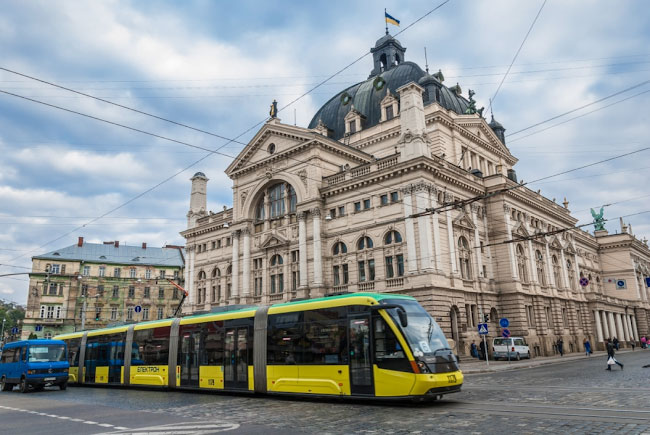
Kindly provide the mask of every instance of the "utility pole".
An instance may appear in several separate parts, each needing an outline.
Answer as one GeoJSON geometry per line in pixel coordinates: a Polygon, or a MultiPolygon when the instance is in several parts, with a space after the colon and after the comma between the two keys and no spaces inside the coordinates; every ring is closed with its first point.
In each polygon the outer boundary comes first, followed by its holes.
{"type": "Polygon", "coordinates": [[[83,331],[85,328],[86,313],[87,303],[87,298],[85,295],[83,298],[83,303],[81,313],[81,330],[83,331]]]}
{"type": "Polygon", "coordinates": [[[2,325],[2,332],[0,334],[0,340],[4,345],[4,330],[5,326],[6,318],[3,318],[2,325]]]}

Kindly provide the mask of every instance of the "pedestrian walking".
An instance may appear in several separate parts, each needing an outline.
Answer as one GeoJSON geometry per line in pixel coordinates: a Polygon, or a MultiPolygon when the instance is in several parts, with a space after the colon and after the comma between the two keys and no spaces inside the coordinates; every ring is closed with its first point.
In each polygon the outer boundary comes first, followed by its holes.
{"type": "Polygon", "coordinates": [[[606,370],[611,371],[611,367],[615,364],[619,365],[622,371],[624,367],[624,364],[620,363],[615,357],[615,347],[613,343],[608,340],[606,344],[607,354],[608,358],[607,362],[607,366],[606,370]]]}
{"type": "Polygon", "coordinates": [[[473,341],[470,347],[470,352],[472,357],[477,358],[478,358],[478,349],[476,344],[475,341],[473,341]]]}
{"type": "Polygon", "coordinates": [[[616,350],[618,351],[619,349],[620,344],[617,338],[615,337],[614,336],[612,343],[616,350]]]}
{"type": "Polygon", "coordinates": [[[644,349],[647,347],[647,340],[645,336],[644,335],[641,339],[641,348],[644,349]]]}
{"type": "Polygon", "coordinates": [[[636,344],[634,340],[631,340],[629,343],[632,348],[633,352],[635,349],[636,344]]]}
{"type": "Polygon", "coordinates": [[[561,337],[558,339],[556,344],[558,352],[559,352],[560,356],[563,356],[563,341],[561,337]]]}
{"type": "Polygon", "coordinates": [[[592,353],[590,341],[585,337],[583,341],[583,343],[586,355],[587,356],[589,357],[591,354],[592,353]]]}

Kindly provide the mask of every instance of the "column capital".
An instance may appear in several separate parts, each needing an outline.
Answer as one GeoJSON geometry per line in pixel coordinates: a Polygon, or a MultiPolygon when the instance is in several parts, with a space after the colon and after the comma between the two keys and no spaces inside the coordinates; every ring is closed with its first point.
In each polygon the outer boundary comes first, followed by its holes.
{"type": "Polygon", "coordinates": [[[318,207],[311,209],[310,212],[312,215],[312,216],[320,218],[321,214],[321,209],[318,207]]]}
{"type": "Polygon", "coordinates": [[[241,234],[241,235],[245,237],[250,235],[250,229],[247,227],[244,228],[240,230],[241,234]]]}
{"type": "Polygon", "coordinates": [[[307,213],[304,211],[300,211],[298,212],[297,213],[297,217],[298,221],[305,221],[307,213]]]}
{"type": "Polygon", "coordinates": [[[413,190],[413,186],[411,185],[407,185],[399,188],[400,192],[405,195],[410,194],[411,194],[413,190]]]}
{"type": "Polygon", "coordinates": [[[480,206],[477,204],[473,203],[469,205],[471,206],[470,207],[472,212],[473,213],[478,215],[478,211],[480,210],[480,206]]]}
{"type": "Polygon", "coordinates": [[[503,206],[505,214],[506,213],[510,213],[511,209],[512,210],[510,206],[508,204],[504,204],[503,206]]]}
{"type": "Polygon", "coordinates": [[[453,201],[453,195],[451,193],[447,192],[445,192],[444,195],[444,201],[448,203],[453,201]]]}
{"type": "Polygon", "coordinates": [[[241,232],[241,230],[235,230],[231,232],[231,237],[234,239],[238,239],[241,232]]]}

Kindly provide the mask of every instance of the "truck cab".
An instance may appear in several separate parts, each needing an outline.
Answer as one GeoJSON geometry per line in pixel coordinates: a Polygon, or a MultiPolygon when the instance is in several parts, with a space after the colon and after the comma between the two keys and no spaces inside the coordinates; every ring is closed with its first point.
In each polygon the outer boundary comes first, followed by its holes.
{"type": "Polygon", "coordinates": [[[61,390],[65,390],[67,386],[69,370],[69,364],[67,360],[67,348],[65,342],[60,340],[36,339],[34,340],[24,340],[5,344],[0,355],[0,390],[5,391],[10,391],[18,384],[21,392],[26,393],[30,389],[41,390],[46,386],[57,385],[61,390]]]}

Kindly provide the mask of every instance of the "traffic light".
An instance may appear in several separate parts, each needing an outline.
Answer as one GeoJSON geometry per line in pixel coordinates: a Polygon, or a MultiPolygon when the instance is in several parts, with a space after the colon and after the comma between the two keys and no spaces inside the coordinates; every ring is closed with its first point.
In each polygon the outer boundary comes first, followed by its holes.
{"type": "Polygon", "coordinates": [[[489,321],[489,314],[484,314],[483,317],[484,323],[488,323],[489,321]]]}

